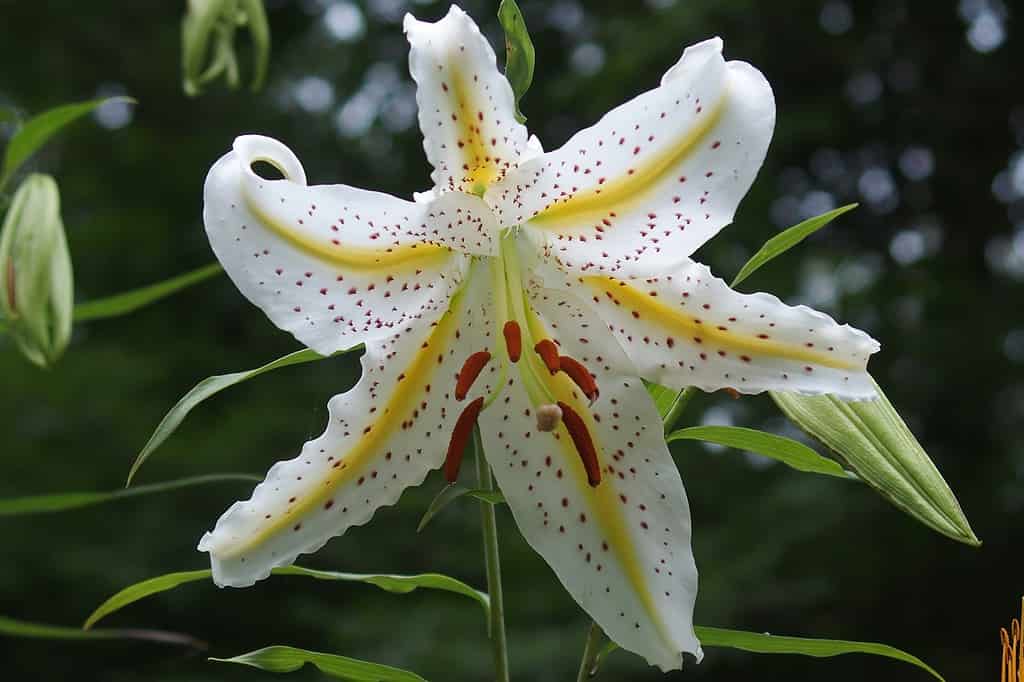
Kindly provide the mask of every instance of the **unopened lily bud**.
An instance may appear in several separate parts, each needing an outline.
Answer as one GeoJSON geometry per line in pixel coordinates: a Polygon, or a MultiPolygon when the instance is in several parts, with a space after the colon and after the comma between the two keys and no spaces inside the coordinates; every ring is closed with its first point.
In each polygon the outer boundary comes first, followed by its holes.
{"type": "Polygon", "coordinates": [[[5,218],[0,236],[0,301],[8,331],[20,349],[31,362],[44,367],[52,365],[62,354],[70,339],[73,310],[73,286],[72,267],[60,213],[59,190],[53,177],[34,173],[24,180],[15,194],[5,218]]]}
{"type": "Polygon", "coordinates": [[[537,429],[542,432],[550,432],[555,430],[561,422],[563,414],[561,408],[555,404],[545,404],[537,408],[536,413],[537,429]]]}
{"type": "Polygon", "coordinates": [[[255,91],[262,87],[269,59],[270,35],[263,0],[189,0],[182,26],[182,46],[183,86],[187,95],[197,96],[205,84],[222,77],[230,88],[235,89],[240,84],[239,64],[234,45],[235,33],[239,27],[248,28],[252,45],[253,74],[251,87],[255,91]]]}

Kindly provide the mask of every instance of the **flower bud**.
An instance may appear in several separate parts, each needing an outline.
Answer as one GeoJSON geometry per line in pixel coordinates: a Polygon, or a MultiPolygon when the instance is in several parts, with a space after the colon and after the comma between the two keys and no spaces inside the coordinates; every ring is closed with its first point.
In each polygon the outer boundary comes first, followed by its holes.
{"type": "Polygon", "coordinates": [[[204,85],[222,76],[230,88],[236,88],[240,81],[238,60],[234,47],[235,32],[240,27],[248,27],[253,51],[253,66],[252,89],[256,91],[262,87],[269,59],[270,41],[269,28],[262,0],[188,0],[187,11],[182,24],[182,44],[183,86],[187,95],[198,95],[204,85]]]}
{"type": "Polygon", "coordinates": [[[23,181],[14,195],[0,235],[0,305],[5,317],[6,330],[26,357],[38,366],[49,367],[61,356],[70,338],[73,313],[73,287],[72,266],[60,213],[59,189],[53,178],[47,175],[32,174],[23,181]]]}

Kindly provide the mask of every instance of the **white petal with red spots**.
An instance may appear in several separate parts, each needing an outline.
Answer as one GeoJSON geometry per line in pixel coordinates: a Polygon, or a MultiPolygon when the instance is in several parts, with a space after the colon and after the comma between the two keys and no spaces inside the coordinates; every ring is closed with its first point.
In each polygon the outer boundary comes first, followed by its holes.
{"type": "Polygon", "coordinates": [[[527,130],[515,120],[514,97],[509,83],[497,68],[494,51],[471,18],[454,4],[443,19],[434,23],[422,22],[409,15],[405,17],[404,28],[410,44],[410,71],[416,83],[420,125],[424,138],[424,150],[434,169],[432,176],[435,187],[444,190],[473,191],[500,177],[515,165],[527,144],[527,130]]]}
{"type": "MultiPolygon", "coordinates": [[[[534,406],[516,375],[525,368],[527,348],[515,368],[503,395],[480,416],[486,455],[524,537],[546,560],[570,593],[616,643],[666,670],[680,668],[682,651],[700,656],[700,648],[691,625],[698,576],[690,546],[690,514],[682,482],[664,441],[660,417],[635,370],[601,322],[569,296],[556,291],[542,290],[534,294],[535,308],[562,352],[582,362],[595,377],[601,394],[590,409],[578,390],[570,402],[589,425],[603,476],[597,487],[590,487],[580,459],[564,426],[551,433],[538,432],[534,406]]],[[[555,379],[565,385],[564,373],[555,379]]]]}
{"type": "Polygon", "coordinates": [[[879,344],[867,334],[848,325],[839,325],[829,316],[805,306],[789,306],[767,293],[743,294],[730,289],[724,281],[713,276],[706,266],[692,261],[654,276],[621,278],[583,276],[571,282],[572,290],[589,295],[592,308],[607,324],[645,379],[672,387],[696,386],[707,392],[729,387],[745,394],[771,390],[813,394],[830,393],[848,399],[870,399],[877,395],[866,369],[869,356],[879,350],[879,344]]]}
{"type": "Polygon", "coordinates": [[[210,553],[215,583],[222,586],[247,586],[268,576],[272,568],[291,564],[299,554],[312,553],[351,526],[365,524],[379,507],[394,504],[406,487],[418,484],[443,462],[452,423],[468,401],[490,390],[497,377],[493,366],[484,369],[466,402],[454,400],[455,377],[467,355],[491,347],[490,299],[486,267],[476,266],[474,276],[443,317],[445,307],[435,306],[421,319],[386,338],[367,342],[360,381],[349,391],[329,400],[329,421],[323,435],[306,443],[298,457],[275,464],[248,500],[235,503],[220,518],[214,530],[203,537],[198,548],[210,553]]]}
{"type": "MultiPolygon", "coordinates": [[[[446,248],[457,244],[462,234],[444,234],[452,220],[436,221],[428,215],[432,204],[415,204],[388,195],[340,185],[308,187],[302,165],[290,150],[278,141],[258,136],[240,136],[232,149],[211,168],[205,184],[204,220],[212,248],[237,287],[279,327],[294,334],[304,344],[325,355],[370,339],[390,335],[394,330],[444,303],[460,280],[467,258],[446,248]],[[255,173],[251,167],[255,161],[265,161],[277,167],[286,179],[266,180],[255,173]],[[444,242],[444,248],[424,241],[444,242]]],[[[467,216],[484,205],[473,197],[461,198],[459,219],[474,230],[478,224],[493,224],[490,215],[467,216]]],[[[456,206],[446,207],[454,215],[456,206]]]]}
{"type": "Polygon", "coordinates": [[[762,74],[746,63],[723,60],[721,39],[711,39],[687,49],[679,63],[667,72],[660,87],[643,94],[606,114],[597,124],[576,134],[561,148],[525,162],[489,190],[485,198],[495,208],[500,225],[522,225],[544,254],[568,271],[622,275],[652,271],[681,261],[730,222],[762,163],[774,128],[775,112],[773,92],[762,74]]]}

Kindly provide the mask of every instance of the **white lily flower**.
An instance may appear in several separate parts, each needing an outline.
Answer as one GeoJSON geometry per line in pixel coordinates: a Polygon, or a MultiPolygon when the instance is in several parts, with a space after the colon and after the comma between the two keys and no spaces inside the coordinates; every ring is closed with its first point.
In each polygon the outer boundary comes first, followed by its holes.
{"type": "Polygon", "coordinates": [[[729,222],[763,161],[774,125],[774,96],[763,75],[747,63],[724,61],[719,38],[690,47],[657,87],[618,107],[555,151],[544,153],[515,119],[512,88],[496,67],[495,54],[472,20],[455,6],[436,24],[405,18],[424,144],[435,187],[414,202],[341,185],[308,186],[301,163],[284,144],[263,136],[242,136],[212,168],[205,184],[205,223],[213,249],[238,288],[278,326],[323,355],[364,342],[363,375],[356,387],[331,399],[327,429],[294,459],[276,464],[248,500],[232,505],[198,547],[210,553],[218,585],[247,586],[359,524],[442,464],[451,480],[472,425],[479,423],[488,460],[524,537],[548,562],[572,596],[614,641],[665,670],[681,667],[683,651],[701,657],[691,620],[697,587],[687,498],[642,378],[672,387],[837,394],[855,400],[875,395],[865,365],[879,345],[867,335],[806,307],[788,307],[770,294],[739,294],[687,257],[729,222]],[[257,160],[275,165],[285,179],[264,180],[251,169],[257,160]]]}

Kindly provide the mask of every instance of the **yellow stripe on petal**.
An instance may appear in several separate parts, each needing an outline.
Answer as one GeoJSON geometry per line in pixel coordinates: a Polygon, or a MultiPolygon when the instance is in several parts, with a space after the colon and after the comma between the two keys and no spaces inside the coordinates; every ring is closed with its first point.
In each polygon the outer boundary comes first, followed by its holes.
{"type": "Polygon", "coordinates": [[[484,121],[484,110],[476,105],[471,94],[478,89],[470,86],[460,71],[452,67],[451,95],[455,104],[452,116],[458,131],[458,144],[463,162],[463,170],[471,192],[481,196],[488,185],[498,177],[499,173],[493,151],[489,151],[481,126],[484,121]]]}
{"type": "MultiPolygon", "coordinates": [[[[726,97],[722,96],[715,105],[709,108],[695,125],[655,153],[644,158],[625,170],[625,174],[605,181],[599,177],[598,185],[590,189],[570,194],[567,198],[555,200],[530,220],[531,224],[541,227],[556,229],[570,217],[573,227],[590,227],[587,217],[605,218],[612,213],[624,212],[642,200],[647,192],[665,181],[698,147],[720,121],[726,108],[726,97]]],[[[609,140],[607,144],[618,144],[617,140],[609,140]]],[[[600,175],[599,169],[594,172],[600,175]]]]}
{"type": "Polygon", "coordinates": [[[345,452],[336,454],[336,464],[314,493],[296,501],[282,514],[237,545],[224,547],[217,552],[221,560],[229,560],[252,550],[277,534],[288,529],[307,514],[321,507],[335,496],[339,489],[365,475],[368,467],[379,454],[387,439],[399,429],[407,428],[409,421],[433,376],[441,358],[454,341],[460,320],[465,310],[464,290],[455,295],[450,308],[440,319],[413,359],[398,377],[399,386],[386,388],[391,391],[391,397],[379,412],[379,416],[363,428],[362,436],[355,446],[345,452]]]}
{"type": "Polygon", "coordinates": [[[369,248],[344,243],[334,244],[291,229],[260,208],[259,204],[245,196],[246,208],[267,228],[293,246],[318,259],[349,270],[366,271],[385,268],[395,272],[439,263],[452,254],[450,248],[433,244],[417,243],[381,248],[369,248]]]}
{"type": "Polygon", "coordinates": [[[598,294],[610,298],[616,306],[621,306],[637,319],[654,320],[656,325],[683,339],[709,345],[712,349],[730,352],[749,362],[753,358],[768,357],[804,363],[842,370],[859,371],[863,369],[863,362],[854,362],[810,348],[737,332],[723,325],[704,321],[701,317],[684,313],[675,306],[664,303],[657,297],[641,291],[624,281],[604,276],[586,276],[581,281],[598,294]]]}
{"type": "MultiPolygon", "coordinates": [[[[566,427],[562,424],[557,428],[558,442],[577,490],[587,502],[587,506],[594,513],[612,551],[641,603],[665,640],[671,642],[671,636],[649,587],[641,560],[611,477],[596,486],[590,486],[586,472],[566,427]]],[[[557,400],[568,404],[583,419],[595,445],[599,465],[603,470],[612,459],[599,435],[599,431],[587,402],[583,401],[577,386],[563,371],[553,376],[544,371],[537,374],[557,400]]],[[[534,339],[553,338],[534,311],[528,305],[527,314],[530,331],[534,339]]],[[[518,367],[522,373],[530,370],[521,362],[518,367]]]]}

